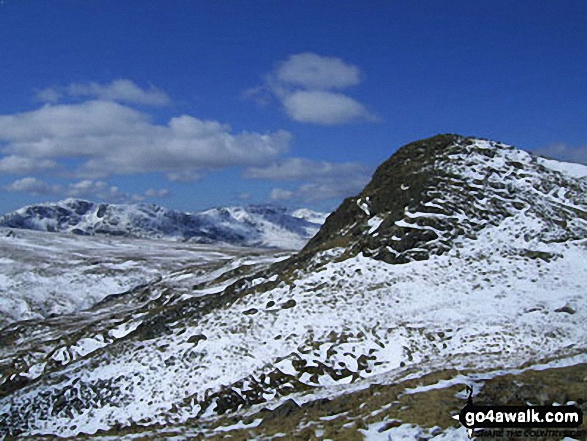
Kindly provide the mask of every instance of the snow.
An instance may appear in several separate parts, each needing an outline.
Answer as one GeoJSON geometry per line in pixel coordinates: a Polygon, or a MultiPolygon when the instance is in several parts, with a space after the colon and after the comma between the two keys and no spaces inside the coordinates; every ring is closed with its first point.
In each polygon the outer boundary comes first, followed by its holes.
{"type": "Polygon", "coordinates": [[[387,430],[383,430],[388,421],[383,421],[371,424],[366,429],[360,429],[364,436],[365,441],[380,441],[399,440],[412,441],[418,439],[424,439],[434,441],[460,441],[469,439],[466,429],[463,427],[457,429],[453,428],[449,428],[437,434],[432,436],[432,432],[436,433],[438,428],[424,429],[419,426],[405,423],[387,430]]]}
{"type": "Polygon", "coordinates": [[[364,201],[363,201],[360,199],[359,198],[356,202],[358,207],[368,216],[370,216],[370,214],[368,202],[368,198],[364,201]]]}
{"type": "Polygon", "coordinates": [[[69,199],[59,202],[34,205],[28,206],[0,217],[0,226],[15,228],[63,232],[88,235],[108,235],[181,241],[188,240],[194,242],[228,244],[242,246],[259,246],[288,249],[300,249],[317,231],[328,215],[307,209],[289,210],[281,207],[263,206],[234,207],[216,208],[197,213],[183,213],[148,204],[131,205],[127,204],[99,204],[82,200],[69,199]]]}
{"type": "Polygon", "coordinates": [[[324,223],[329,213],[318,212],[304,208],[300,208],[302,209],[297,209],[292,212],[292,216],[303,219],[316,224],[320,224],[320,225],[324,223]]]}
{"type": "Polygon", "coordinates": [[[99,335],[94,338],[82,338],[74,345],[70,349],[76,358],[83,357],[101,348],[106,346],[107,344],[104,340],[103,336],[99,335]]]}
{"type": "Polygon", "coordinates": [[[374,216],[368,220],[368,225],[370,228],[367,234],[371,234],[378,229],[381,224],[384,220],[383,218],[376,216],[374,216]]]}
{"type": "MultiPolygon", "coordinates": [[[[256,252],[257,256],[250,256],[253,250],[233,247],[223,248],[216,245],[189,244],[158,240],[119,238],[115,240],[102,236],[80,236],[24,230],[11,230],[15,233],[7,237],[7,230],[0,228],[0,251],[3,255],[0,266],[0,327],[22,320],[40,319],[55,315],[64,315],[89,308],[109,295],[127,292],[137,286],[152,282],[164,274],[163,281],[190,297],[206,294],[205,290],[199,291],[192,290],[193,285],[218,276],[224,272],[244,264],[255,265],[265,262],[269,263],[289,256],[287,252],[256,252]],[[213,262],[219,263],[218,270],[209,272],[205,278],[192,270],[200,265],[205,268],[213,262]]],[[[113,337],[131,332],[138,324],[122,324],[120,330],[111,330],[113,337]]],[[[234,279],[227,279],[223,286],[216,286],[212,291],[219,291],[234,279]]]]}
{"type": "Polygon", "coordinates": [[[38,378],[43,372],[46,365],[46,363],[42,363],[34,365],[24,374],[23,373],[24,376],[32,380],[38,378]]]}
{"type": "Polygon", "coordinates": [[[587,177],[587,165],[557,161],[544,158],[538,158],[537,160],[539,164],[550,169],[567,175],[576,178],[583,178],[587,177]]]}
{"type": "Polygon", "coordinates": [[[232,425],[228,426],[220,426],[214,429],[217,431],[223,432],[227,432],[233,430],[243,429],[248,428],[252,428],[256,427],[262,422],[262,418],[257,418],[259,419],[255,419],[252,423],[246,424],[241,421],[232,425]]]}

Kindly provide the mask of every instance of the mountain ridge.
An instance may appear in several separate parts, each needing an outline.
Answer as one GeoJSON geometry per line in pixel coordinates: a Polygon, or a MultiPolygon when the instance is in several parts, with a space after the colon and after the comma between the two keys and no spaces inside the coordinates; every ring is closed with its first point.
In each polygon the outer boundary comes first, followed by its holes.
{"type": "Polygon", "coordinates": [[[110,204],[70,198],[59,202],[29,205],[0,217],[0,227],[16,228],[55,232],[64,232],[81,235],[102,235],[179,240],[197,243],[223,243],[240,246],[259,246],[296,249],[301,248],[318,229],[325,214],[305,209],[292,210],[281,207],[266,205],[252,205],[244,207],[219,207],[195,213],[188,213],[167,209],[155,204],[110,204]]]}
{"type": "MultiPolygon", "coordinates": [[[[414,259],[425,258],[432,252],[441,253],[451,240],[460,235],[473,234],[491,221],[488,217],[508,216],[528,205],[527,201],[516,200],[514,193],[533,189],[512,186],[514,182],[505,182],[532,178],[530,172],[546,173],[553,178],[551,182],[543,182],[540,191],[548,192],[577,178],[582,179],[587,176],[587,166],[548,159],[494,141],[448,134],[413,142],[403,147],[377,168],[372,179],[358,196],[346,199],[331,215],[321,229],[302,250],[303,254],[327,247],[347,238],[350,243],[364,235],[365,229],[375,233],[379,232],[380,239],[374,241],[374,234],[360,244],[361,251],[374,252],[375,258],[395,263],[404,263],[414,259]],[[446,231],[459,220],[448,212],[456,207],[465,211],[464,215],[477,218],[475,224],[470,222],[456,231],[446,231]],[[459,199],[451,202],[444,208],[433,202],[441,197],[443,190],[457,194],[459,199]],[[413,252],[411,256],[405,254],[421,245],[437,240],[441,242],[423,252],[413,252]],[[456,180],[455,173],[460,173],[476,161],[474,176],[466,176],[456,180]],[[498,194],[489,202],[483,199],[481,204],[474,198],[484,198],[483,189],[498,194]],[[413,214],[415,210],[428,215],[418,218],[413,214]],[[531,168],[529,172],[522,171],[524,162],[531,168]],[[369,226],[363,222],[371,220],[369,226]],[[458,184],[462,188],[458,194],[458,184]],[[385,216],[385,220],[377,215],[385,216]]],[[[584,186],[572,185],[572,199],[584,201],[584,186]]],[[[576,237],[585,235],[585,227],[579,227],[576,237]]],[[[551,209],[547,214],[554,215],[551,209]]],[[[540,185],[536,182],[529,185],[540,185]]]]}

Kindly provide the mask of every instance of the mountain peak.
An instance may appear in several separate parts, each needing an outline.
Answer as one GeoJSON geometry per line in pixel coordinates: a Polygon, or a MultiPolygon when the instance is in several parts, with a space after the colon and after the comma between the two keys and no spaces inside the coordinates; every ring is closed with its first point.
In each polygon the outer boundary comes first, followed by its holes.
{"type": "Polygon", "coordinates": [[[577,179],[577,167],[566,167],[559,162],[547,160],[505,144],[488,140],[450,134],[437,136],[411,143],[401,148],[390,158],[377,168],[371,181],[358,196],[347,199],[327,220],[317,235],[308,243],[302,252],[307,253],[343,246],[347,255],[364,254],[389,263],[405,263],[429,258],[430,254],[441,254],[449,249],[457,237],[473,237],[488,224],[497,225],[506,217],[523,212],[546,225],[540,236],[547,240],[565,240],[583,238],[587,228],[576,221],[576,207],[585,201],[585,182],[577,179]]]}

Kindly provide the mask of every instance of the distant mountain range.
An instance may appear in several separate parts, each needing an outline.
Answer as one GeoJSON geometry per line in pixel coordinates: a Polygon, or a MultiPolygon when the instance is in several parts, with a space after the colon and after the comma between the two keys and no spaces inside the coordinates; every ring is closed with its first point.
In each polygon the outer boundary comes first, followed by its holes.
{"type": "Polygon", "coordinates": [[[285,208],[266,205],[254,205],[243,207],[233,207],[217,208],[195,213],[187,213],[168,209],[152,204],[114,204],[98,203],[76,199],[67,199],[59,202],[30,205],[0,217],[0,226],[4,227],[54,232],[62,232],[80,235],[106,235],[141,238],[156,238],[205,243],[221,243],[242,246],[253,246],[288,249],[300,249],[317,231],[328,215],[307,209],[290,210],[285,208]]]}

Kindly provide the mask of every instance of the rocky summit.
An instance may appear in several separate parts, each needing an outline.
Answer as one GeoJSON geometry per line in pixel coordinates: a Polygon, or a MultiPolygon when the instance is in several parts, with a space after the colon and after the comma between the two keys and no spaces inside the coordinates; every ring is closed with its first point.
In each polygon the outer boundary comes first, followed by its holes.
{"type": "Polygon", "coordinates": [[[200,281],[178,295],[166,280],[157,280],[108,299],[78,314],[15,323],[1,330],[0,435],[48,440],[55,436],[88,439],[317,439],[357,440],[364,439],[464,439],[468,434],[453,417],[466,403],[467,387],[473,387],[478,403],[502,405],[573,403],[586,409],[587,329],[587,167],[539,157],[500,142],[443,134],[402,147],[376,170],[372,180],[358,196],[345,200],[299,253],[268,265],[244,265],[218,272],[198,268],[200,281]]]}
{"type": "Polygon", "coordinates": [[[532,156],[528,153],[494,141],[473,139],[455,135],[441,135],[404,146],[376,170],[372,180],[357,197],[347,199],[305,248],[310,252],[343,244],[349,253],[354,255],[359,252],[389,263],[405,263],[444,253],[453,247],[455,239],[461,237],[476,238],[485,227],[499,225],[507,218],[513,218],[523,213],[523,220],[533,219],[543,225],[543,230],[525,238],[529,241],[533,239],[560,242],[585,238],[587,233],[584,208],[586,200],[584,179],[574,179],[583,177],[585,167],[580,165],[572,166],[563,174],[558,162],[532,156]]]}

